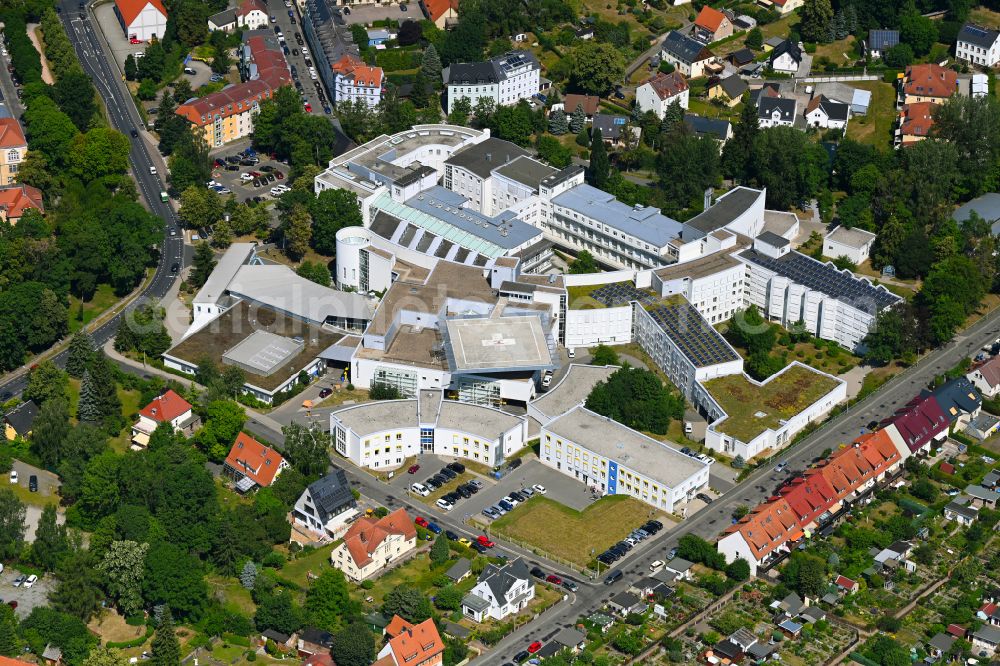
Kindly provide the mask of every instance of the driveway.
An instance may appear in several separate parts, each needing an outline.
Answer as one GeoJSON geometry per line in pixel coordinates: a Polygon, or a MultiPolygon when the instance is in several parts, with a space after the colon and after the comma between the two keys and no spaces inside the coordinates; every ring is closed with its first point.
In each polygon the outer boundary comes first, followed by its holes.
{"type": "Polygon", "coordinates": [[[0,599],[4,604],[13,601],[17,602],[15,613],[18,618],[22,620],[30,614],[34,608],[47,605],[48,597],[54,585],[54,577],[42,577],[30,588],[12,586],[14,581],[22,573],[12,567],[7,567],[0,575],[0,599]]]}
{"type": "Polygon", "coordinates": [[[17,472],[19,478],[18,485],[24,488],[28,488],[30,475],[37,476],[38,482],[38,496],[45,497],[57,495],[60,482],[55,474],[15,459],[11,468],[17,472]]]}
{"type": "Polygon", "coordinates": [[[129,54],[143,54],[146,44],[130,44],[128,39],[123,32],[114,12],[114,3],[105,3],[92,8],[98,26],[110,47],[119,71],[123,71],[125,60],[129,54]]]}
{"type": "Polygon", "coordinates": [[[196,90],[200,87],[210,82],[210,78],[213,73],[210,66],[203,61],[192,60],[184,66],[190,68],[196,72],[194,75],[185,73],[181,76],[189,80],[192,90],[196,90]]]}

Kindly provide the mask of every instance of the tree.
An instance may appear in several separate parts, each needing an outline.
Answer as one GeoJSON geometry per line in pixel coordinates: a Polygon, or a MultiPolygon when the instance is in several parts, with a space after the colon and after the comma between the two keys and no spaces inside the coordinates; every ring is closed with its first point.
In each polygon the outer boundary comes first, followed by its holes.
{"type": "Polygon", "coordinates": [[[149,547],[149,543],[138,543],[133,540],[113,541],[97,567],[105,576],[109,593],[123,616],[130,616],[140,611],[143,605],[142,586],[145,573],[145,560],[149,547]]]}
{"type": "Polygon", "coordinates": [[[586,250],[581,250],[569,266],[569,274],[582,274],[595,273],[599,271],[596,261],[591,253],[586,250]]]}
{"type": "Polygon", "coordinates": [[[194,253],[192,269],[190,273],[189,279],[197,288],[203,286],[216,265],[215,255],[210,245],[206,241],[202,241],[196,244],[194,253]]]}
{"type": "Polygon", "coordinates": [[[210,242],[214,247],[222,249],[228,248],[233,243],[233,236],[232,227],[224,218],[215,225],[213,234],[210,242]]]}
{"type": "Polygon", "coordinates": [[[180,666],[180,647],[170,614],[167,612],[157,628],[151,643],[151,653],[150,662],[151,666],[180,666]]]}
{"type": "Polygon", "coordinates": [[[915,57],[913,50],[909,44],[905,43],[899,43],[885,51],[883,57],[885,64],[896,69],[903,69],[912,63],[915,57]]]}
{"type": "Polygon", "coordinates": [[[470,98],[463,96],[451,103],[451,110],[448,114],[447,118],[449,123],[454,125],[467,126],[472,114],[472,107],[470,98]]]}
{"type": "Polygon", "coordinates": [[[426,80],[434,83],[434,89],[439,88],[442,81],[441,73],[442,69],[441,59],[434,44],[429,44],[423,53],[420,68],[420,73],[424,76],[426,80]]]}
{"type": "Polygon", "coordinates": [[[90,363],[94,352],[94,345],[93,340],[87,332],[82,330],[73,335],[70,343],[66,365],[66,370],[69,376],[80,379],[83,375],[90,363]]]}
{"type": "Polygon", "coordinates": [[[31,371],[28,378],[28,383],[21,397],[26,401],[31,400],[41,407],[52,398],[66,398],[68,394],[68,375],[51,361],[44,361],[31,371]]]}
{"type": "Polygon", "coordinates": [[[449,544],[447,538],[443,532],[438,534],[430,550],[430,559],[433,564],[440,565],[448,561],[449,557],[449,544]]]}
{"type": "Polygon", "coordinates": [[[459,610],[461,607],[463,596],[463,592],[458,588],[453,585],[449,585],[440,589],[435,596],[434,603],[437,608],[444,610],[448,610],[452,611],[459,610]]]}
{"type": "Polygon", "coordinates": [[[341,631],[334,634],[330,651],[331,655],[338,666],[369,666],[376,656],[376,650],[374,636],[365,623],[359,621],[353,623],[341,631]]]}
{"type": "Polygon", "coordinates": [[[744,42],[746,47],[755,50],[760,50],[763,46],[763,33],[759,27],[756,26],[748,32],[744,42]]]}
{"type": "Polygon", "coordinates": [[[111,175],[124,174],[129,168],[128,158],[130,145],[127,137],[115,130],[105,127],[96,127],[83,134],[77,135],[68,156],[70,170],[73,175],[85,182],[111,175]]]}
{"type": "Polygon", "coordinates": [[[254,622],[258,629],[274,629],[283,633],[290,634],[298,630],[303,625],[300,610],[295,606],[290,593],[280,590],[276,590],[272,592],[266,593],[259,597],[254,618],[254,622]]]}
{"type": "Polygon", "coordinates": [[[920,14],[918,10],[911,5],[909,9],[899,17],[900,35],[900,41],[910,46],[916,56],[923,56],[929,53],[938,37],[938,28],[933,20],[920,14]]]}
{"type": "Polygon", "coordinates": [[[414,623],[422,622],[432,616],[432,609],[429,599],[417,588],[407,584],[402,584],[389,591],[384,598],[382,608],[383,615],[387,617],[398,615],[409,622],[414,623]]]}
{"type": "Polygon", "coordinates": [[[166,314],[164,309],[149,302],[143,302],[123,316],[115,336],[114,347],[116,351],[121,352],[133,351],[154,358],[158,357],[168,349],[172,343],[170,336],[163,322],[166,314]]]}
{"type": "Polygon", "coordinates": [[[674,393],[651,371],[626,367],[613,372],[606,381],[597,384],[592,390],[586,401],[587,408],[638,430],[662,434],[666,434],[671,418],[678,419],[683,416],[684,402],[682,397],[674,393]]]}
{"type": "Polygon", "coordinates": [[[117,394],[116,385],[110,364],[103,352],[98,350],[93,359],[89,369],[85,374],[81,386],[80,398],[78,406],[78,420],[104,427],[110,431],[116,430],[122,420],[120,399],[117,394]]]}
{"type": "Polygon", "coordinates": [[[127,80],[132,81],[136,80],[137,74],[138,72],[136,62],[133,54],[129,53],[126,58],[124,64],[124,72],[127,80]]]}
{"type": "Polygon", "coordinates": [[[16,557],[20,553],[23,546],[26,526],[25,521],[26,511],[25,506],[10,488],[2,487],[0,491],[0,560],[10,560],[16,557]]]}
{"type": "Polygon", "coordinates": [[[65,526],[57,524],[55,507],[48,503],[43,510],[35,531],[35,540],[32,545],[31,558],[33,563],[40,566],[47,571],[54,571],[58,564],[69,553],[69,544],[65,526]]]}
{"type": "Polygon", "coordinates": [[[907,666],[912,663],[908,650],[895,640],[888,635],[882,634],[876,636],[869,647],[863,651],[881,666],[907,666]]]}
{"type": "MultiPolygon", "coordinates": [[[[408,19],[401,23],[397,37],[397,43],[401,46],[410,46],[419,42],[423,35],[423,30],[420,24],[416,21],[408,19]]],[[[438,56],[437,61],[439,66],[437,70],[440,75],[440,59],[438,56]]],[[[427,48],[432,48],[434,44],[430,44],[427,48]]],[[[436,50],[435,55],[437,58],[436,50]]]]}
{"type": "Polygon", "coordinates": [[[101,588],[97,573],[91,564],[88,552],[77,549],[64,559],[57,572],[57,583],[50,600],[54,609],[78,618],[86,622],[91,618],[105,598],[105,593],[101,588]]]}
{"type": "Polygon", "coordinates": [[[343,618],[352,614],[356,610],[350,597],[345,576],[339,569],[327,569],[314,581],[306,594],[305,610],[310,622],[317,627],[328,630],[333,630],[340,626],[343,618]]]}
{"type": "Polygon", "coordinates": [[[97,110],[96,91],[88,75],[79,68],[75,68],[59,77],[53,88],[53,95],[61,110],[72,120],[74,124],[81,132],[87,130],[93,117],[97,110]]]}
{"type": "Polygon", "coordinates": [[[818,557],[802,553],[795,553],[782,572],[782,578],[802,596],[815,597],[819,596],[826,587],[826,563],[818,557]]]}
{"type": "MultiPolygon", "coordinates": [[[[197,617],[206,602],[208,595],[200,560],[184,546],[163,541],[151,545],[145,561],[145,572],[143,578],[143,596],[147,605],[165,604],[180,617],[197,617]]],[[[181,520],[191,521],[191,514],[183,510],[178,512],[181,520]]],[[[208,481],[209,492],[213,492],[210,475],[208,481]]],[[[201,502],[199,497],[192,505],[201,502]]]]}
{"type": "Polygon", "coordinates": [[[602,133],[599,129],[592,129],[592,136],[590,158],[590,162],[587,171],[587,178],[591,185],[599,189],[604,189],[607,183],[609,174],[610,164],[604,143],[602,133]]]}
{"type": "Polygon", "coordinates": [[[13,608],[6,604],[0,605],[0,655],[11,657],[20,653],[17,632],[18,623],[13,608]]]}
{"type": "Polygon", "coordinates": [[[620,361],[619,357],[616,351],[611,347],[603,344],[599,344],[592,353],[591,364],[596,366],[619,365],[620,361]]]}
{"type": "Polygon", "coordinates": [[[294,260],[301,259],[308,250],[312,236],[311,219],[307,209],[303,206],[296,204],[288,218],[284,231],[285,239],[285,253],[294,260]]]}
{"type": "Polygon", "coordinates": [[[254,588],[258,572],[256,566],[253,562],[248,560],[243,567],[240,574],[240,582],[243,587],[248,590],[253,590],[254,588]]]}
{"type": "Polygon", "coordinates": [[[189,228],[194,229],[204,228],[217,222],[223,216],[223,204],[221,198],[213,191],[206,188],[192,185],[181,192],[178,216],[182,222],[189,228]]]}
{"type": "Polygon", "coordinates": [[[753,147],[760,132],[759,121],[756,106],[750,103],[749,93],[745,93],[742,102],[742,108],[739,119],[734,127],[733,136],[725,145],[722,152],[723,173],[742,183],[748,181],[752,172],[751,161],[753,147]]]}
{"type": "Polygon", "coordinates": [[[584,129],[586,121],[586,114],[582,104],[577,104],[568,122],[569,130],[575,134],[577,134],[584,129]]]}
{"type": "Polygon", "coordinates": [[[308,427],[296,422],[290,424],[281,429],[284,436],[284,444],[281,451],[293,467],[306,476],[312,476],[324,473],[329,464],[328,448],[330,443],[329,435],[317,427],[308,427]]]}
{"type": "Polygon", "coordinates": [[[552,136],[541,134],[536,138],[536,147],[539,157],[558,169],[561,169],[569,166],[572,160],[572,154],[569,148],[565,146],[558,140],[552,136]]]}
{"type": "Polygon", "coordinates": [[[114,648],[98,647],[91,651],[87,658],[83,661],[82,666],[128,666],[130,660],[119,650],[114,648]]]}
{"type": "Polygon", "coordinates": [[[738,582],[749,580],[751,573],[749,564],[745,559],[737,558],[731,563],[727,565],[726,570],[727,577],[738,582]]]}
{"type": "Polygon", "coordinates": [[[767,205],[785,210],[795,203],[813,197],[827,180],[828,166],[828,155],[820,144],[811,140],[805,133],[790,127],[775,127],[762,130],[754,140],[750,163],[753,168],[752,180],[758,186],[767,188],[767,205]]]}
{"type": "Polygon", "coordinates": [[[551,134],[558,136],[566,134],[569,130],[568,120],[566,114],[561,110],[555,110],[550,113],[549,118],[548,127],[551,134]]]}
{"type": "Polygon", "coordinates": [[[216,400],[209,403],[205,408],[206,416],[204,425],[197,435],[197,440],[210,460],[220,462],[224,460],[242,427],[246,419],[246,413],[243,407],[231,400],[216,400]]]}
{"type": "Polygon", "coordinates": [[[800,11],[801,20],[798,25],[798,29],[803,40],[809,42],[828,42],[830,24],[833,20],[834,15],[830,0],[806,0],[800,11]]]}
{"type": "Polygon", "coordinates": [[[363,219],[356,195],[352,191],[341,189],[328,189],[319,193],[309,204],[309,210],[312,221],[312,246],[320,255],[333,256],[336,252],[336,235],[339,230],[348,227],[363,227],[363,219]]]}
{"type": "Polygon", "coordinates": [[[587,94],[604,95],[616,84],[624,79],[625,69],[625,60],[621,51],[609,43],[591,40],[571,50],[568,56],[572,65],[570,81],[573,87],[587,94]]]}

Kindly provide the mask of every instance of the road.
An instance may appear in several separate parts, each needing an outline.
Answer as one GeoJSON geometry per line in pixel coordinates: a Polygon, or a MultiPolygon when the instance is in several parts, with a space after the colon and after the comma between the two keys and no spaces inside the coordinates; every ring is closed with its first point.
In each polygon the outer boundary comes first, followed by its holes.
{"type": "MultiPolygon", "coordinates": [[[[160,299],[167,293],[176,276],[170,269],[173,263],[184,264],[184,245],[175,213],[169,204],[161,201],[159,193],[167,188],[161,178],[165,178],[163,160],[144,140],[144,125],[119,75],[109,63],[88,12],[80,9],[77,1],[61,0],[61,18],[83,68],[96,87],[107,110],[111,126],[129,137],[131,145],[129,158],[132,171],[141,197],[149,210],[164,222],[165,240],[161,243],[159,260],[152,279],[140,296],[127,308],[95,329],[89,331],[97,346],[101,346],[114,335],[122,318],[137,304],[146,299],[160,299]],[[150,174],[150,167],[156,167],[160,175],[150,174]],[[138,137],[131,136],[132,130],[137,130],[138,137]]],[[[0,386],[0,395],[18,395],[27,384],[27,371],[0,386]]],[[[64,366],[68,352],[64,350],[51,359],[58,365],[64,366]]]]}

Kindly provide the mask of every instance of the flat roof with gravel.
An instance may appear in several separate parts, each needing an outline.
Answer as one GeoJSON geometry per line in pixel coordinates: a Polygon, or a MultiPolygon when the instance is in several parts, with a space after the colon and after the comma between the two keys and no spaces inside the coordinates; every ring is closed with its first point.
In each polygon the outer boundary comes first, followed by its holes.
{"type": "Polygon", "coordinates": [[[453,429],[480,435],[486,438],[493,439],[523,423],[524,418],[503,412],[492,408],[449,400],[443,400],[440,405],[437,423],[437,427],[453,429]]]}
{"type": "Polygon", "coordinates": [[[571,442],[650,478],[671,488],[677,487],[707,467],[705,463],[682,453],[677,449],[653,439],[618,422],[591,411],[579,405],[543,427],[555,436],[571,442]]]}
{"type": "Polygon", "coordinates": [[[416,427],[418,420],[418,401],[413,398],[403,400],[376,401],[350,407],[331,413],[331,417],[335,417],[346,427],[351,429],[358,437],[363,437],[379,432],[395,428],[416,427]]]}
{"type": "Polygon", "coordinates": [[[565,375],[558,384],[531,404],[547,417],[554,418],[585,402],[590,393],[597,384],[606,380],[620,367],[614,366],[595,366],[579,364],[572,364],[565,375]]]}

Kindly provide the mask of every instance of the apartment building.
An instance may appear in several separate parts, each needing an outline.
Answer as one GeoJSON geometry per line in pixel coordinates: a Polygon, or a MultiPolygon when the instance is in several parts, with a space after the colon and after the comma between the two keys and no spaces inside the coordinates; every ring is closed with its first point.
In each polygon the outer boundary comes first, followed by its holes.
{"type": "Polygon", "coordinates": [[[382,88],[384,75],[381,67],[367,65],[359,58],[346,52],[339,60],[331,65],[334,76],[335,93],[334,98],[335,104],[363,102],[370,108],[376,107],[381,102],[382,88]]]}
{"type": "Polygon", "coordinates": [[[970,64],[985,68],[995,67],[1000,60],[1000,31],[984,27],[971,23],[966,23],[958,33],[956,43],[956,58],[970,64]]]}
{"type": "Polygon", "coordinates": [[[483,62],[455,63],[445,69],[445,79],[447,90],[447,109],[450,114],[458,99],[467,98],[474,109],[481,99],[488,98],[493,100],[497,106],[507,106],[515,104],[520,100],[530,98],[539,92],[540,80],[540,64],[530,51],[515,50],[483,62]]]}
{"type": "Polygon", "coordinates": [[[27,141],[22,128],[18,120],[12,117],[2,117],[0,121],[0,185],[13,185],[17,180],[19,168],[26,158],[28,151],[27,141]]]}

